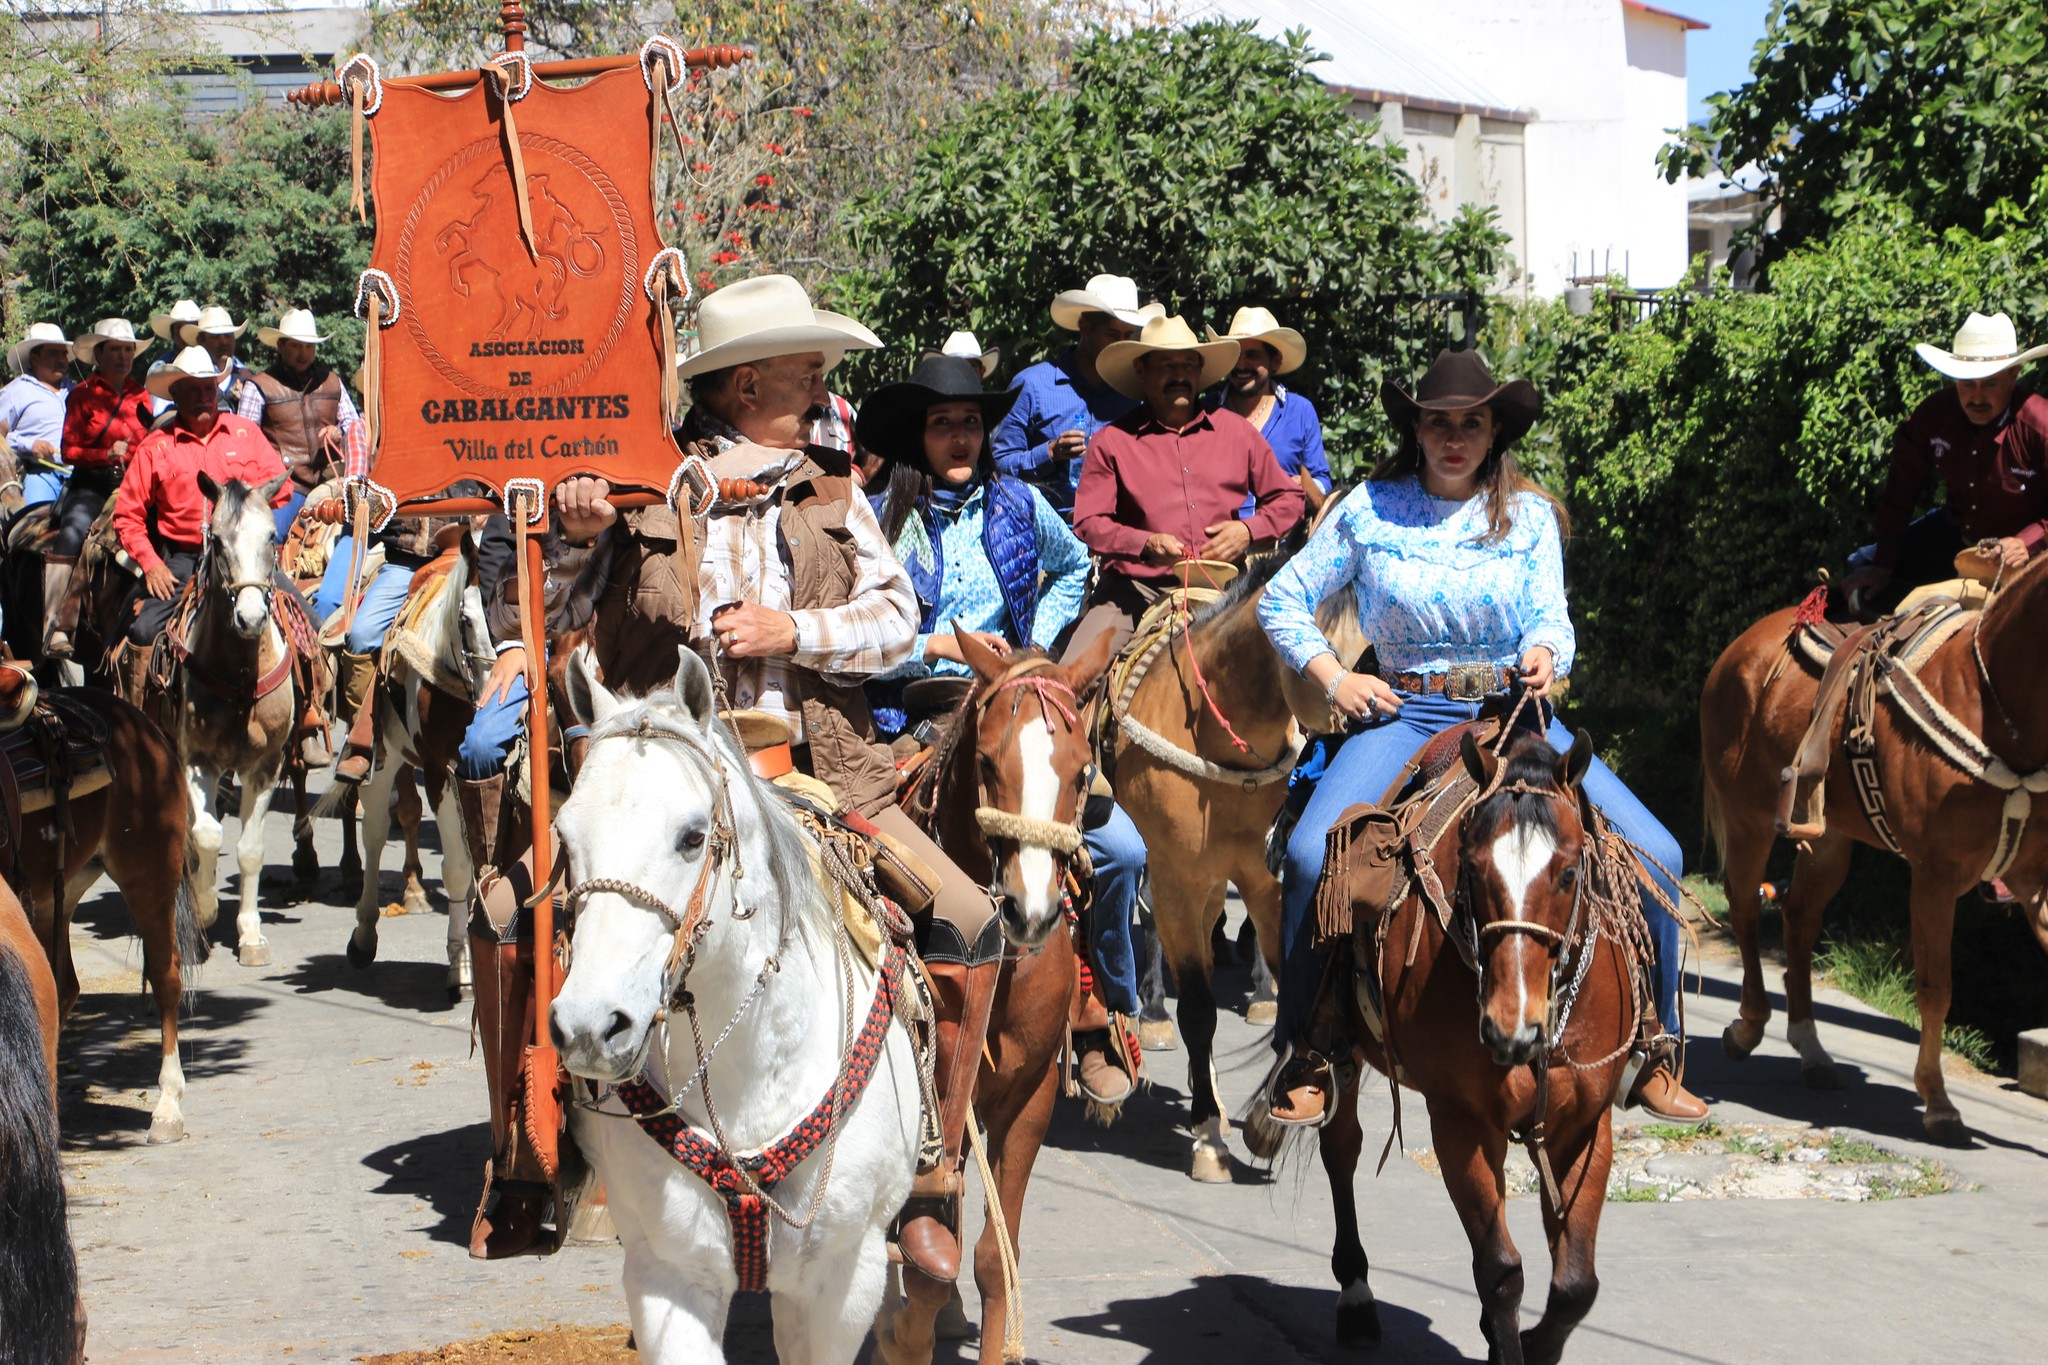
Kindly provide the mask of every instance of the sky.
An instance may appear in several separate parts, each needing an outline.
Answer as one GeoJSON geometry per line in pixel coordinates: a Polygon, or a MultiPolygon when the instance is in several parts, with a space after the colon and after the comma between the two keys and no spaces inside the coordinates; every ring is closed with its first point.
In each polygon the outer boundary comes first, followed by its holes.
{"type": "Polygon", "coordinates": [[[1687,64],[1691,120],[1703,121],[1707,115],[1705,96],[1737,87],[1746,81],[1754,46],[1763,36],[1772,0],[1656,0],[1659,6],[1710,24],[1709,30],[1690,32],[1687,43],[1687,64]]]}

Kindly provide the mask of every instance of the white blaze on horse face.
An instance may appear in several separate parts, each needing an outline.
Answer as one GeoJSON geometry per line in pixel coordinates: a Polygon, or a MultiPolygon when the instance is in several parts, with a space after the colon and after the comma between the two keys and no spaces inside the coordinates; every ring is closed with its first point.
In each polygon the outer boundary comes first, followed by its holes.
{"type": "Polygon", "coordinates": [[[228,562],[230,582],[244,585],[235,592],[233,618],[238,631],[246,638],[254,638],[268,620],[268,588],[273,580],[276,567],[276,542],[275,521],[270,509],[250,493],[239,502],[234,521],[221,529],[221,545],[228,562]]]}
{"type": "MultiPolygon", "coordinates": [[[[1556,842],[1551,834],[1535,824],[1512,824],[1493,840],[1490,859],[1506,895],[1510,919],[1521,921],[1529,919],[1528,895],[1549,868],[1556,851],[1556,842]]],[[[1506,934],[1512,952],[1517,990],[1517,1023],[1530,1023],[1525,956],[1529,946],[1527,933],[1506,934]]]]}
{"type": "MultiPolygon", "coordinates": [[[[1034,719],[1022,725],[1018,745],[1022,776],[1021,815],[1031,820],[1054,821],[1062,783],[1053,761],[1055,741],[1046,724],[1034,719]]],[[[1029,844],[1019,849],[1016,860],[1022,884],[1020,898],[1024,921],[1034,932],[1058,912],[1055,860],[1051,849],[1029,844]]]]}

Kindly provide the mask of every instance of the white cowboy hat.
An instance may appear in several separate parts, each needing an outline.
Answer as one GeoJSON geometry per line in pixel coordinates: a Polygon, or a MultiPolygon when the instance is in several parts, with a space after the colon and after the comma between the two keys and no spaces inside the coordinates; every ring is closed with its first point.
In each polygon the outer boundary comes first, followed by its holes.
{"type": "Polygon", "coordinates": [[[221,377],[209,353],[197,345],[186,347],[170,360],[151,365],[144,384],[152,395],[165,399],[170,399],[172,384],[189,379],[204,379],[217,381],[221,377]]]}
{"type": "Polygon", "coordinates": [[[1235,364],[1240,348],[1236,340],[1202,342],[1181,317],[1160,317],[1145,323],[1137,340],[1112,343],[1104,348],[1097,360],[1097,370],[1103,381],[1127,397],[1142,398],[1145,390],[1136,368],[1140,357],[1158,351],[1195,351],[1202,357],[1202,373],[1196,385],[1198,391],[1219,383],[1235,364]]]}
{"type": "Polygon", "coordinates": [[[306,309],[290,309],[283,312],[276,327],[260,327],[256,335],[262,344],[275,348],[282,337],[314,345],[320,344],[328,339],[318,331],[313,313],[306,309]]]}
{"type": "Polygon", "coordinates": [[[2014,324],[2006,313],[2000,312],[1988,317],[1973,311],[1955,335],[1950,351],[1925,343],[1915,345],[1916,354],[1934,369],[1952,378],[1966,380],[1987,378],[2048,353],[2048,343],[2023,350],[2018,346],[2014,324]]]}
{"type": "Polygon", "coordinates": [[[83,364],[92,365],[99,344],[103,341],[125,342],[136,345],[137,357],[154,345],[154,341],[138,339],[134,326],[128,320],[121,318],[108,318],[97,321],[92,331],[72,342],[73,356],[83,364]]]}
{"type": "Polygon", "coordinates": [[[34,323],[29,325],[23,339],[10,348],[7,354],[8,365],[17,374],[25,372],[30,352],[42,345],[61,345],[68,349],[70,344],[58,325],[50,323],[34,323]]]}
{"type": "Polygon", "coordinates": [[[838,364],[848,350],[881,348],[883,344],[876,335],[851,318],[813,307],[803,285],[788,275],[770,274],[739,281],[717,290],[704,300],[697,310],[697,349],[677,365],[678,378],[687,378],[737,365],[789,355],[823,351],[829,369],[838,364]]]}
{"type": "Polygon", "coordinates": [[[177,333],[175,339],[180,346],[196,344],[200,334],[230,334],[239,338],[247,328],[247,321],[237,324],[227,309],[217,305],[209,305],[202,309],[196,321],[176,323],[173,330],[177,333]]]}
{"type": "Polygon", "coordinates": [[[1055,297],[1051,305],[1051,315],[1057,325],[1067,330],[1078,331],[1081,317],[1088,312],[1103,312],[1130,326],[1141,327],[1164,315],[1164,306],[1157,303],[1139,306],[1137,285],[1130,277],[1100,274],[1091,278],[1082,289],[1065,291],[1055,297]]]}
{"type": "Polygon", "coordinates": [[[1219,334],[1212,327],[1207,330],[1211,342],[1223,340],[1257,341],[1272,347],[1280,356],[1276,374],[1286,374],[1298,369],[1307,359],[1307,344],[1299,331],[1281,326],[1273,314],[1265,307],[1247,306],[1237,310],[1226,332],[1219,334]]]}
{"type": "Polygon", "coordinates": [[[149,321],[149,328],[158,338],[168,341],[174,340],[171,329],[175,324],[196,321],[200,315],[199,305],[193,300],[186,299],[177,301],[169,312],[153,315],[149,321]]]}
{"type": "Polygon", "coordinates": [[[972,331],[955,331],[951,333],[938,351],[929,353],[969,360],[978,365],[983,378],[991,378],[1000,361],[1000,348],[983,349],[972,331]]]}

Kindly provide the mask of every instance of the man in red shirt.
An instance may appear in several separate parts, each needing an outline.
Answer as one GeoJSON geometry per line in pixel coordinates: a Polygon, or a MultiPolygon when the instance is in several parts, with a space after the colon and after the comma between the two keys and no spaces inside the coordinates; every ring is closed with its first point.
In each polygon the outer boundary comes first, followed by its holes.
{"type": "MultiPolygon", "coordinates": [[[[201,470],[220,484],[235,478],[255,487],[287,474],[283,460],[259,426],[237,415],[218,412],[219,374],[206,350],[193,345],[149,375],[148,390],[173,402],[175,415],[170,426],[148,434],[135,449],[117,498],[114,522],[122,547],[145,574],[123,611],[128,636],[122,670],[130,699],[139,698],[149,648],[169,617],[178,592],[197,568],[211,508],[196,479],[201,470]]],[[[288,479],[273,490],[273,506],[282,505],[290,496],[288,479]]]]}
{"type": "Polygon", "coordinates": [[[2020,366],[2048,352],[2048,344],[2021,351],[2011,319],[2003,312],[1988,318],[1973,312],[1954,338],[1953,351],[1922,343],[1915,351],[1927,364],[1956,381],[1925,400],[1900,428],[1895,441],[1889,475],[1874,512],[1876,543],[1843,584],[1875,592],[1875,605],[1891,608],[1912,588],[1955,577],[1954,557],[1966,547],[1993,540],[2007,569],[2024,566],[2048,538],[2048,399],[2019,386],[2020,366]],[[1946,504],[1915,519],[1921,498],[1936,477],[1945,485],[1946,504]]]}
{"type": "Polygon", "coordinates": [[[1174,566],[1188,557],[1240,563],[1255,544],[1276,542],[1301,520],[1306,503],[1300,486],[1284,472],[1268,443],[1248,421],[1227,409],[1208,412],[1198,397],[1229,373],[1238,357],[1239,343],[1226,339],[1203,344],[1179,316],[1148,321],[1137,340],[1110,344],[1096,362],[1101,377],[1120,392],[1142,400],[1142,406],[1099,429],[1088,445],[1074,501],[1074,531],[1101,558],[1099,577],[1066,649],[1072,658],[1103,632],[1117,633],[1120,649],[1145,611],[1174,581],[1174,566]]]}
{"type": "Polygon", "coordinates": [[[45,656],[69,658],[81,600],[73,580],[76,563],[92,524],[119,483],[128,457],[150,428],[151,408],[148,392],[131,376],[135,359],[152,343],[139,342],[131,323],[124,318],[101,319],[90,332],[73,343],[73,356],[94,370],[68,393],[60,454],[72,469],[52,519],[57,536],[44,558],[45,656]]]}

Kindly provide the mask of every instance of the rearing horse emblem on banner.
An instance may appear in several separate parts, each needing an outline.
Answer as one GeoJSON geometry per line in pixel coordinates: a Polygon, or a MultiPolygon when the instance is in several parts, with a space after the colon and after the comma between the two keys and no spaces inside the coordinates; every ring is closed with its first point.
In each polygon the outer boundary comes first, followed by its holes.
{"type": "Polygon", "coordinates": [[[489,217],[516,213],[510,174],[495,164],[469,187],[477,209],[470,218],[454,220],[436,236],[435,249],[447,260],[448,286],[465,299],[488,288],[499,302],[498,317],[488,336],[493,341],[539,337],[547,326],[566,317],[564,294],[571,278],[590,280],[607,265],[604,238],[584,227],[575,210],[550,183],[554,177],[545,172],[529,174],[529,206],[535,216],[538,245],[534,262],[521,257],[495,261],[476,244],[504,234],[494,230],[489,217]]]}

